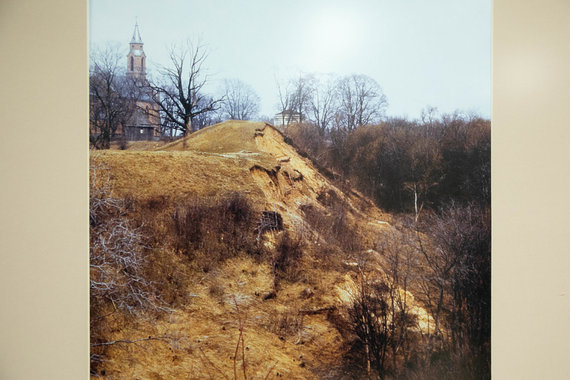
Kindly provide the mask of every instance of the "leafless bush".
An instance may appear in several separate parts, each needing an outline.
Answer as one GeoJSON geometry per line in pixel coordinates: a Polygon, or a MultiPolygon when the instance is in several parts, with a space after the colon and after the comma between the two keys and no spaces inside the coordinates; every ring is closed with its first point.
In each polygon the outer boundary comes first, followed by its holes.
{"type": "Polygon", "coordinates": [[[127,216],[128,208],[127,201],[113,197],[107,170],[94,161],[90,169],[90,303],[91,313],[90,326],[92,347],[97,347],[96,352],[92,352],[92,358],[96,359],[101,357],[105,346],[105,319],[116,312],[123,312],[131,315],[143,312],[158,312],[170,310],[161,298],[156,286],[145,274],[149,264],[147,253],[148,248],[145,244],[141,229],[134,226],[127,216]]]}
{"type": "MultiPolygon", "coordinates": [[[[229,358],[233,363],[233,379],[236,380],[241,377],[245,380],[249,378],[259,378],[257,377],[248,377],[248,361],[246,358],[246,350],[250,350],[245,344],[244,330],[247,319],[247,312],[239,308],[239,303],[234,296],[233,301],[235,308],[239,333],[233,355],[229,358]],[[241,355],[241,365],[238,363],[241,355]]],[[[219,378],[223,378],[228,380],[231,378],[211,360],[201,347],[198,347],[201,355],[200,358],[210,379],[219,378]]],[[[263,379],[268,379],[277,362],[274,362],[267,370],[263,379]]]]}
{"type": "Polygon", "coordinates": [[[304,245],[301,238],[293,238],[286,232],[284,232],[276,246],[272,266],[273,264],[274,284],[276,288],[280,280],[295,281],[299,280],[300,270],[300,263],[303,253],[304,245]]]}
{"type": "Polygon", "coordinates": [[[299,312],[299,310],[289,309],[284,311],[272,313],[269,317],[267,325],[268,329],[273,333],[283,337],[294,336],[300,336],[304,325],[304,314],[299,312]]]}
{"type": "Polygon", "coordinates": [[[409,362],[414,350],[411,343],[414,338],[413,328],[417,326],[417,317],[411,313],[411,300],[409,294],[417,286],[418,268],[420,260],[419,253],[415,245],[415,234],[411,231],[405,229],[400,231],[390,230],[384,233],[376,248],[383,258],[382,268],[384,273],[384,282],[386,286],[386,293],[391,321],[389,328],[391,338],[389,344],[391,350],[392,364],[392,370],[398,370],[400,357],[404,363],[409,362]]]}
{"type": "Polygon", "coordinates": [[[491,280],[491,252],[490,213],[488,209],[472,204],[465,206],[459,206],[452,204],[440,213],[431,215],[421,228],[431,239],[431,245],[421,239],[421,235],[417,234],[422,256],[422,265],[427,269],[422,277],[423,295],[436,323],[436,327],[446,331],[442,353],[448,352],[451,361],[466,368],[466,373],[477,378],[490,378],[491,280]]]}
{"type": "Polygon", "coordinates": [[[173,212],[172,216],[174,231],[174,248],[178,251],[188,255],[192,250],[200,248],[203,238],[202,226],[208,215],[208,210],[200,204],[198,200],[193,200],[185,204],[177,207],[173,212]]]}
{"type": "Polygon", "coordinates": [[[345,252],[354,252],[360,250],[360,245],[357,231],[348,219],[348,204],[338,197],[336,197],[331,201],[330,199],[331,204],[327,211],[323,211],[312,205],[305,205],[301,206],[305,219],[314,230],[318,232],[322,240],[326,242],[336,242],[345,252]]]}
{"type": "Polygon", "coordinates": [[[173,248],[177,251],[187,256],[193,260],[202,261],[199,265],[208,270],[212,264],[224,258],[234,256],[241,251],[251,254],[260,253],[254,234],[257,220],[253,207],[247,199],[237,192],[224,197],[211,200],[194,198],[176,206],[171,217],[171,224],[172,228],[170,232],[173,248]]]}
{"type": "Polygon", "coordinates": [[[382,379],[385,370],[386,358],[388,352],[390,335],[389,325],[390,321],[389,308],[387,297],[388,287],[383,283],[371,283],[361,272],[360,276],[359,287],[352,298],[352,304],[348,311],[352,332],[357,336],[359,341],[362,345],[364,352],[363,356],[366,363],[367,373],[370,378],[372,369],[375,369],[382,379]]]}
{"type": "Polygon", "coordinates": [[[110,302],[115,308],[131,313],[145,309],[155,309],[166,310],[153,286],[152,282],[146,279],[143,273],[147,264],[146,251],[148,247],[144,243],[144,239],[140,228],[134,227],[127,217],[128,208],[125,201],[113,197],[108,177],[105,178],[105,170],[93,165],[91,169],[90,204],[90,284],[92,305],[99,305],[101,299],[110,302]]]}

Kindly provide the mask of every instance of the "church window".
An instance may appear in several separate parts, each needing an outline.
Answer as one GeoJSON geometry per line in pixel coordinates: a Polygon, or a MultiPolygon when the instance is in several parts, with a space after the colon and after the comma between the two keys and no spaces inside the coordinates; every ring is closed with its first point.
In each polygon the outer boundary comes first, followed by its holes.
{"type": "Polygon", "coordinates": [[[129,69],[132,71],[134,71],[134,59],[131,55],[130,64],[131,68],[129,69]]]}

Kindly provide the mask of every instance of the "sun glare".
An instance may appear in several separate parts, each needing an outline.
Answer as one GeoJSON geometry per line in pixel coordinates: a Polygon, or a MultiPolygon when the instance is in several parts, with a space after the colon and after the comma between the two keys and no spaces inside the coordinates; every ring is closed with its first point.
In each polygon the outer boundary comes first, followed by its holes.
{"type": "Polygon", "coordinates": [[[353,38],[355,25],[351,22],[351,18],[338,9],[334,9],[327,12],[321,13],[315,21],[312,33],[311,44],[310,49],[312,53],[314,63],[320,65],[337,58],[349,49],[353,38]]]}

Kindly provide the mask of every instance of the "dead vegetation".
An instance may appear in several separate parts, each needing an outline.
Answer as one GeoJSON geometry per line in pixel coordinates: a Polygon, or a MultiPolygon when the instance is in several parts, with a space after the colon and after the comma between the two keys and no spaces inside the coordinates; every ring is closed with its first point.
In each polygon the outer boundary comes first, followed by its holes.
{"type": "Polygon", "coordinates": [[[173,143],[156,152],[114,151],[93,153],[91,187],[92,282],[101,279],[98,267],[104,262],[107,283],[115,285],[128,284],[135,275],[134,285],[142,287],[134,295],[145,295],[131,313],[112,297],[104,296],[97,287],[92,294],[92,376],[156,378],[352,378],[356,376],[413,376],[416,366],[429,367],[434,375],[446,361],[432,358],[431,354],[445,355],[445,350],[417,350],[436,341],[433,316],[438,312],[432,301],[435,287],[428,277],[412,277],[412,267],[424,266],[416,229],[390,227],[393,220],[356,193],[344,192],[330,183],[288,145],[278,131],[264,125],[238,123],[208,128],[189,136],[185,144],[173,143]],[[123,236],[113,231],[121,226],[131,240],[123,247],[123,236]],[[119,261],[107,259],[120,250],[119,261]],[[134,256],[137,265],[129,264],[134,256]]]}

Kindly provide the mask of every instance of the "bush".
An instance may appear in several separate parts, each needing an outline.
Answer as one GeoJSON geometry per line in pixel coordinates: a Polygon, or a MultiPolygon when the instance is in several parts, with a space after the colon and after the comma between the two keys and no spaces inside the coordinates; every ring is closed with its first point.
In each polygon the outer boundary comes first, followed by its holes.
{"type": "Polygon", "coordinates": [[[321,194],[318,199],[323,205],[328,203],[330,214],[323,211],[312,205],[303,205],[301,206],[305,219],[313,229],[319,233],[321,238],[326,242],[335,242],[346,252],[355,252],[361,249],[356,229],[349,223],[347,211],[349,206],[339,197],[333,192],[334,196],[326,196],[321,194]]]}
{"type": "Polygon", "coordinates": [[[281,237],[275,249],[275,252],[273,260],[273,266],[275,287],[277,287],[280,280],[285,280],[293,282],[298,281],[300,273],[299,269],[304,247],[302,239],[299,237],[294,239],[286,232],[284,232],[281,237]]]}
{"type": "Polygon", "coordinates": [[[169,311],[168,305],[162,298],[158,283],[147,276],[151,266],[150,251],[142,231],[127,216],[130,209],[127,201],[113,197],[109,181],[108,171],[95,163],[90,168],[90,322],[91,343],[94,348],[91,353],[93,371],[105,352],[105,338],[110,327],[107,322],[114,315],[114,326],[121,319],[121,315],[145,314],[169,311]]]}
{"type": "Polygon", "coordinates": [[[194,198],[176,206],[171,216],[171,244],[176,251],[196,261],[201,268],[208,271],[212,264],[225,258],[234,256],[240,252],[254,255],[261,253],[255,237],[255,231],[258,221],[256,214],[250,202],[239,193],[233,193],[228,196],[207,201],[203,199],[194,198]]]}
{"type": "Polygon", "coordinates": [[[290,309],[280,312],[271,313],[267,325],[268,329],[273,333],[283,337],[297,336],[300,340],[304,324],[304,314],[299,312],[299,310],[290,309]]]}
{"type": "Polygon", "coordinates": [[[387,294],[388,290],[387,286],[383,283],[373,284],[365,279],[361,276],[359,289],[353,296],[352,304],[348,311],[352,332],[358,337],[359,345],[363,350],[362,355],[366,364],[368,373],[370,376],[370,369],[375,369],[382,378],[383,376],[386,363],[390,337],[389,321],[390,313],[387,294]]]}

